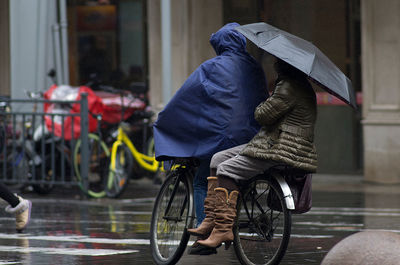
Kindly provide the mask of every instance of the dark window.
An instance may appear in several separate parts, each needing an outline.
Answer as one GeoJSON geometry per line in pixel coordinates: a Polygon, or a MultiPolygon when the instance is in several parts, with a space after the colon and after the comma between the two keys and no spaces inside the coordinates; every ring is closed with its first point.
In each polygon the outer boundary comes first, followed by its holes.
{"type": "Polygon", "coordinates": [[[146,29],[145,22],[145,0],[91,0],[68,0],[68,7],[69,42],[70,74],[71,84],[76,85],[85,84],[91,79],[95,78],[105,84],[112,85],[118,88],[126,88],[133,82],[142,82],[147,83],[146,29]]]}

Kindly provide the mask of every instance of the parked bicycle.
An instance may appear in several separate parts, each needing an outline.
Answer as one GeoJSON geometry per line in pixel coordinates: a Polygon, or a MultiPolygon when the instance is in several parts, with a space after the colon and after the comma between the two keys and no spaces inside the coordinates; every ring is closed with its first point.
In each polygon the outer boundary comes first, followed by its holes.
{"type": "MultiPolygon", "coordinates": [[[[11,112],[11,99],[7,97],[2,97],[0,104],[1,114],[1,129],[2,147],[1,152],[2,162],[0,166],[5,181],[10,184],[17,184],[21,190],[27,187],[32,183],[33,190],[40,194],[49,192],[52,188],[46,184],[38,183],[38,174],[36,169],[36,165],[40,159],[35,154],[34,138],[35,122],[35,115],[37,105],[35,101],[28,103],[33,104],[33,109],[32,113],[21,113],[17,115],[11,112]]],[[[42,91],[26,91],[26,95],[32,100],[36,100],[42,95],[42,91]]]]}
{"type": "MultiPolygon", "coordinates": [[[[37,124],[38,119],[37,115],[38,109],[38,100],[43,99],[43,95],[44,91],[25,91],[27,97],[33,101],[32,113],[30,121],[27,122],[27,128],[29,128],[30,134],[25,138],[30,140],[27,154],[30,162],[29,163],[31,167],[29,171],[29,178],[34,181],[42,179],[42,183],[37,183],[32,185],[34,191],[40,194],[44,195],[50,193],[54,189],[54,185],[51,182],[51,174],[47,174],[55,169],[54,168],[50,168],[50,164],[48,158],[46,167],[46,161],[41,159],[40,154],[45,152],[46,149],[48,153],[52,149],[51,146],[50,135],[44,124],[43,120],[37,124]]],[[[49,156],[47,153],[47,159],[49,156]]]]}
{"type": "MultiPolygon", "coordinates": [[[[33,138],[35,155],[38,158],[34,160],[35,168],[32,174],[34,179],[41,178],[41,185],[34,185],[34,189],[41,194],[47,194],[53,189],[56,182],[68,182],[72,180],[76,177],[78,185],[84,193],[92,197],[103,197],[106,195],[105,188],[105,180],[107,179],[108,171],[109,150],[98,134],[92,133],[88,133],[89,165],[88,179],[81,178],[81,151],[82,141],[80,137],[75,137],[80,126],[79,122],[75,124],[80,114],[77,110],[80,109],[79,103],[72,103],[61,96],[61,98],[56,97],[52,97],[52,101],[47,101],[42,98],[40,102],[44,104],[43,116],[38,113],[41,119],[35,130],[33,138]],[[66,130],[67,121],[70,125],[70,129],[66,130]]],[[[61,91],[57,91],[58,87],[52,86],[49,91],[60,93],[61,91]]],[[[89,111],[89,114],[92,119],[98,119],[97,115],[89,111]]],[[[75,92],[68,93],[69,96],[81,90],[81,88],[75,88],[75,92]]],[[[88,88],[84,87],[85,92],[88,88]]]]}
{"type": "Polygon", "coordinates": [[[106,188],[107,196],[112,197],[117,197],[121,195],[127,186],[131,177],[137,178],[148,175],[153,178],[160,170],[160,164],[156,159],[155,161],[151,128],[152,125],[151,120],[153,113],[145,108],[147,103],[138,108],[129,109],[133,102],[140,100],[128,91],[120,90],[107,86],[99,86],[97,89],[119,95],[120,99],[120,121],[108,134],[112,136],[110,163],[108,180],[106,184],[106,188]],[[127,115],[127,111],[132,111],[127,115]],[[136,145],[142,145],[139,147],[136,145]]]}
{"type": "MultiPolygon", "coordinates": [[[[295,175],[304,174],[286,166],[275,166],[262,174],[240,183],[240,198],[237,204],[238,216],[233,229],[234,237],[234,246],[235,252],[241,264],[279,264],[287,249],[291,231],[291,211],[295,209],[293,197],[286,180],[295,175]]],[[[198,164],[195,159],[177,159],[173,162],[177,167],[169,172],[156,198],[152,215],[150,231],[150,243],[153,260],[158,264],[163,265],[176,264],[184,252],[190,237],[187,229],[193,227],[195,216],[192,184],[194,173],[198,164]]]]}

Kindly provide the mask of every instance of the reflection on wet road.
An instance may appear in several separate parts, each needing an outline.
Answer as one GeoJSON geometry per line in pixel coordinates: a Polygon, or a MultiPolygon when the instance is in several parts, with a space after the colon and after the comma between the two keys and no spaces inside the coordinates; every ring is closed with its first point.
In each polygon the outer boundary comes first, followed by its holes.
{"type": "MultiPolygon", "coordinates": [[[[105,199],[76,199],[73,192],[43,196],[39,197],[32,193],[26,193],[25,197],[32,199],[34,205],[31,224],[24,234],[16,234],[14,228],[14,218],[1,211],[0,218],[0,264],[145,264],[153,264],[149,248],[149,225],[153,203],[158,187],[149,183],[133,182],[122,199],[117,200],[105,199]]],[[[281,264],[319,264],[331,247],[346,236],[356,232],[371,229],[376,229],[400,232],[400,205],[397,194],[373,193],[358,190],[354,192],[345,192],[315,190],[313,194],[313,208],[309,213],[293,216],[292,234],[288,251],[281,264]]],[[[178,264],[239,264],[232,247],[227,251],[220,248],[217,255],[209,256],[190,256],[185,254],[178,264]]]]}

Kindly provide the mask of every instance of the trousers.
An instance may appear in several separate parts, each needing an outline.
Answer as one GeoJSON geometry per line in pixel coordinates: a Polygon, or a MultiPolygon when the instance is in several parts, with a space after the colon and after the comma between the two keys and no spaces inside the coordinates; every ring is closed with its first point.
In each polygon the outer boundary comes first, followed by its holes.
{"type": "Polygon", "coordinates": [[[245,144],[221,151],[213,155],[210,165],[211,170],[216,170],[216,176],[223,176],[235,179],[236,180],[243,180],[248,179],[262,173],[271,167],[278,164],[277,162],[270,160],[264,160],[247,156],[242,155],[238,154],[242,151],[246,144],[245,144]]]}

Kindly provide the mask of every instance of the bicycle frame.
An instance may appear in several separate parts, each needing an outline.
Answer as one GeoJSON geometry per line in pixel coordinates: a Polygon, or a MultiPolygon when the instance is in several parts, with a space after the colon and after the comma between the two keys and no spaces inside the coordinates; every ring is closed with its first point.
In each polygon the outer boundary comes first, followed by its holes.
{"type": "MultiPolygon", "coordinates": [[[[174,222],[182,221],[182,216],[187,204],[188,200],[187,196],[186,195],[183,203],[181,207],[179,218],[177,217],[169,217],[168,214],[170,210],[172,203],[174,200],[176,192],[177,191],[179,182],[181,181],[182,175],[179,174],[176,180],[175,181],[174,187],[169,201],[168,202],[167,208],[165,210],[163,219],[170,221],[171,220],[176,221],[174,222]]],[[[186,177],[186,175],[183,175],[183,177],[186,177]]]]}
{"type": "MultiPolygon", "coordinates": [[[[141,167],[151,172],[156,172],[159,168],[159,163],[155,158],[154,156],[148,156],[139,152],[135,147],[121,126],[119,126],[118,129],[118,134],[117,139],[114,143],[112,147],[112,156],[110,157],[115,157],[115,155],[117,151],[118,146],[120,146],[123,142],[128,147],[131,153],[141,167]]],[[[112,159],[111,164],[111,168],[115,170],[116,164],[115,166],[116,161],[112,159]]]]}

